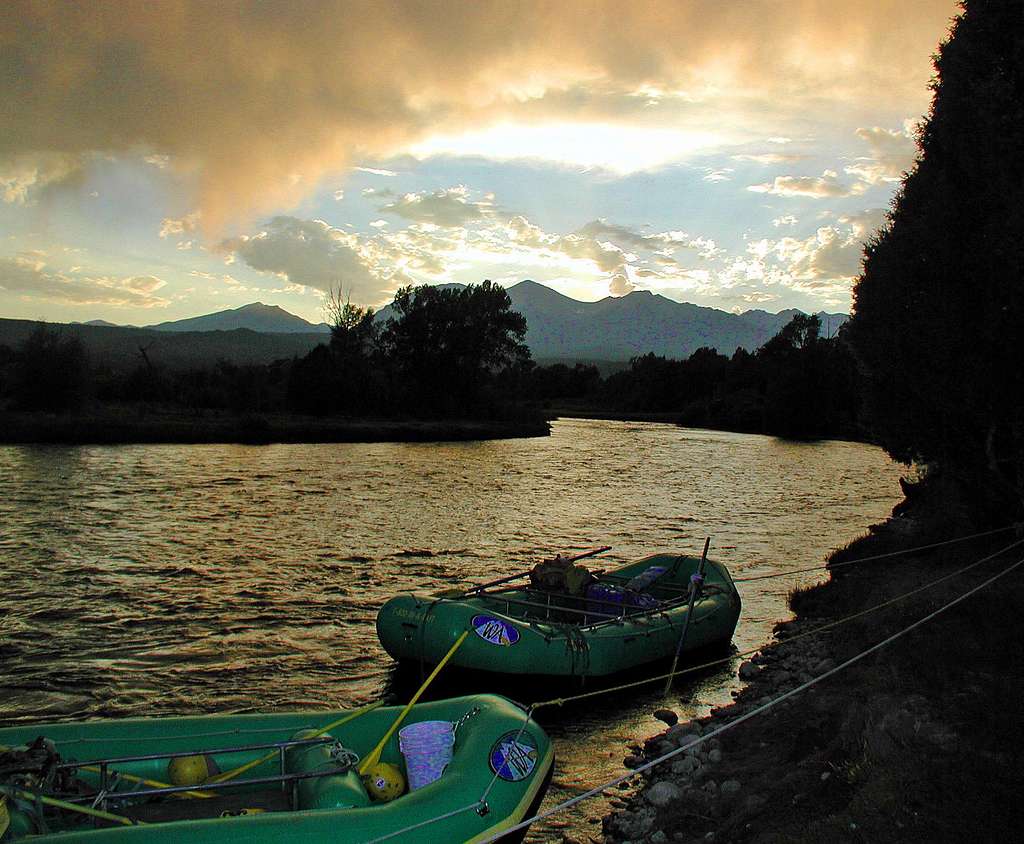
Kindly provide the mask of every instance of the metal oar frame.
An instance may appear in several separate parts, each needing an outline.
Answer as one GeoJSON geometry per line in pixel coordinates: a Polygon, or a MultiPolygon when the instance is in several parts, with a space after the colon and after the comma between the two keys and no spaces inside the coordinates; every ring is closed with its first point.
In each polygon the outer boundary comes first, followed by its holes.
{"type": "MultiPolygon", "coordinates": [[[[605,626],[622,624],[626,619],[639,620],[645,617],[660,615],[671,609],[687,605],[689,596],[689,587],[658,584],[658,589],[680,593],[678,597],[671,598],[651,607],[630,607],[623,603],[591,598],[581,595],[537,589],[533,587],[508,586],[498,589],[475,588],[466,593],[466,598],[477,598],[494,603],[505,604],[507,615],[512,606],[545,611],[544,617],[526,615],[523,620],[529,622],[542,622],[551,619],[551,612],[566,613],[582,618],[579,628],[591,630],[605,626]],[[589,605],[605,606],[614,609],[614,613],[583,609],[570,604],[584,602],[589,605]],[[531,595],[545,596],[543,601],[509,597],[508,592],[524,591],[531,595]],[[598,616],[598,621],[587,621],[591,617],[598,616]],[[553,603],[558,599],[567,603],[553,603]]],[[[606,575],[601,578],[606,581],[626,580],[615,575],[606,575]]],[[[704,591],[705,597],[717,590],[714,584],[709,584],[704,591]]]]}
{"type": "Polygon", "coordinates": [[[352,769],[351,765],[308,772],[287,773],[285,769],[285,753],[289,748],[335,743],[335,739],[325,736],[310,738],[228,747],[115,757],[84,761],[70,761],[59,764],[54,768],[71,770],[90,767],[99,769],[100,783],[97,793],[64,798],[70,802],[99,804],[105,810],[108,804],[132,799],[200,792],[213,792],[246,786],[280,784],[283,791],[288,791],[291,809],[295,811],[297,802],[296,787],[299,781],[347,773],[352,769]],[[280,773],[268,776],[182,786],[165,786],[126,791],[111,791],[118,781],[118,772],[109,770],[111,766],[124,763],[275,749],[278,753],[280,773]]]}

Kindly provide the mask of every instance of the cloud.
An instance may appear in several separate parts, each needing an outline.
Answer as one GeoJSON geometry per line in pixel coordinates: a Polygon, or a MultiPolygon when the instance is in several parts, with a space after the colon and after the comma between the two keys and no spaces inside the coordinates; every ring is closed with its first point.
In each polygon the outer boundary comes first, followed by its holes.
{"type": "Polygon", "coordinates": [[[89,277],[48,270],[39,253],[28,253],[12,257],[0,258],[0,289],[23,296],[67,304],[146,308],[163,307],[170,301],[154,294],[165,286],[165,281],[153,276],[112,277],[104,276],[89,277]]]}
{"type": "MultiPolygon", "coordinates": [[[[389,203],[381,206],[380,210],[394,214],[414,222],[427,223],[447,227],[462,226],[471,221],[480,219],[489,203],[480,203],[469,201],[469,191],[464,187],[460,186],[428,193],[408,193],[389,203]]],[[[390,192],[378,192],[378,195],[391,195],[390,192]]]]}
{"type": "Polygon", "coordinates": [[[353,168],[356,171],[374,175],[389,177],[395,177],[399,174],[394,171],[386,169],[362,167],[358,166],[353,168]]]}
{"type": "Polygon", "coordinates": [[[838,174],[831,170],[825,170],[821,177],[807,176],[776,176],[772,182],[748,186],[747,191],[763,193],[786,197],[832,198],[849,196],[861,193],[866,189],[862,182],[843,184],[838,179],[838,174]]]}
{"type": "Polygon", "coordinates": [[[806,156],[794,154],[763,153],[761,154],[734,154],[731,159],[738,161],[751,162],[764,165],[773,164],[788,163],[798,161],[806,156]]]}
{"type": "Polygon", "coordinates": [[[32,152],[12,155],[8,157],[2,156],[2,141],[0,141],[0,194],[4,202],[11,204],[25,204],[31,202],[36,195],[47,187],[61,185],[77,179],[81,174],[81,162],[73,156],[57,153],[42,152],[38,153],[32,152]]]}
{"type": "MultiPolygon", "coordinates": [[[[754,5],[670,0],[625,4],[618,0],[487,2],[460,4],[457,17],[446,0],[410,4],[341,3],[294,6],[282,3],[237,4],[181,0],[145,4],[95,3],[55,4],[39,0],[9,0],[0,7],[4,49],[0,70],[0,159],[8,162],[44,152],[80,162],[93,153],[167,157],[170,169],[189,174],[207,231],[295,205],[324,177],[345,172],[354,162],[394,155],[436,136],[454,137],[498,125],[641,125],[685,135],[706,128],[709,103],[724,131],[760,138],[766,113],[781,103],[789,116],[776,123],[779,134],[821,103],[921,113],[927,101],[928,59],[955,10],[952,0],[869,0],[851,15],[844,4],[765,0],[754,5]]],[[[3,181],[4,196],[22,198],[46,177],[21,175],[3,181]]]]}
{"type": "Polygon", "coordinates": [[[240,259],[257,271],[275,274],[293,283],[325,291],[339,288],[354,301],[377,303],[402,282],[402,277],[394,267],[375,266],[372,253],[365,248],[357,235],[335,228],[320,220],[304,220],[287,216],[274,217],[259,233],[222,240],[216,249],[226,256],[240,259]]]}
{"type": "Polygon", "coordinates": [[[201,211],[195,211],[182,218],[164,218],[161,223],[161,228],[159,232],[159,238],[167,238],[171,236],[176,236],[195,233],[198,229],[201,218],[201,211]]]}
{"type": "Polygon", "coordinates": [[[615,297],[620,297],[628,294],[634,291],[637,287],[623,274],[617,274],[613,276],[609,286],[609,294],[615,297]]]}
{"type": "Polygon", "coordinates": [[[856,133],[857,137],[866,142],[870,149],[870,155],[857,158],[853,164],[845,168],[845,172],[858,178],[870,185],[900,182],[905,171],[911,169],[917,150],[910,128],[906,128],[902,131],[874,127],[872,128],[857,128],[856,133]]]}

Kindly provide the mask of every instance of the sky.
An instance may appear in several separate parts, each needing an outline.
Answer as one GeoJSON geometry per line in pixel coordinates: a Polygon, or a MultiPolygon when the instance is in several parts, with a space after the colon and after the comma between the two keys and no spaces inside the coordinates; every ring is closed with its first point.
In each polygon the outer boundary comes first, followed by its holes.
{"type": "Polygon", "coordinates": [[[915,129],[930,106],[931,59],[958,9],[948,0],[649,0],[289,2],[23,2],[7,0],[0,13],[0,317],[146,325],[263,301],[320,322],[324,292],[335,288],[357,305],[380,307],[404,284],[495,281],[509,286],[529,277],[575,299],[592,301],[640,290],[723,310],[849,310],[864,243],[883,223],[903,172],[913,165],[915,129]]]}

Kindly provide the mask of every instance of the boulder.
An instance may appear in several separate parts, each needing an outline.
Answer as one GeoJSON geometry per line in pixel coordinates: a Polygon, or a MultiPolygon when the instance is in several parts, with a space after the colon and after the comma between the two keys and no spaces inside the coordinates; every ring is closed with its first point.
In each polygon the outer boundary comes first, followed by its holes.
{"type": "Polygon", "coordinates": [[[653,717],[663,722],[671,727],[677,723],[679,719],[677,714],[673,710],[665,708],[659,708],[653,712],[653,717]]]}
{"type": "Polygon", "coordinates": [[[720,790],[721,796],[724,798],[733,798],[737,796],[741,789],[741,784],[738,780],[730,779],[722,783],[720,790]]]}
{"type": "Polygon", "coordinates": [[[653,806],[660,808],[664,807],[680,798],[682,793],[681,789],[673,783],[666,780],[662,780],[649,787],[644,793],[644,798],[653,806]]]}

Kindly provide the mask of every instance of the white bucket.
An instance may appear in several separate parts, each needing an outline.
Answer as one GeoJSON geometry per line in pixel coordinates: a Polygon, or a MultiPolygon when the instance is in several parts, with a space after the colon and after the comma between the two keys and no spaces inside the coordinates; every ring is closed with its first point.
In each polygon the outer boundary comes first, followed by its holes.
{"type": "Polygon", "coordinates": [[[410,791],[426,786],[440,778],[452,757],[455,739],[452,721],[423,721],[406,726],[399,730],[399,746],[406,763],[407,778],[410,791]]]}

